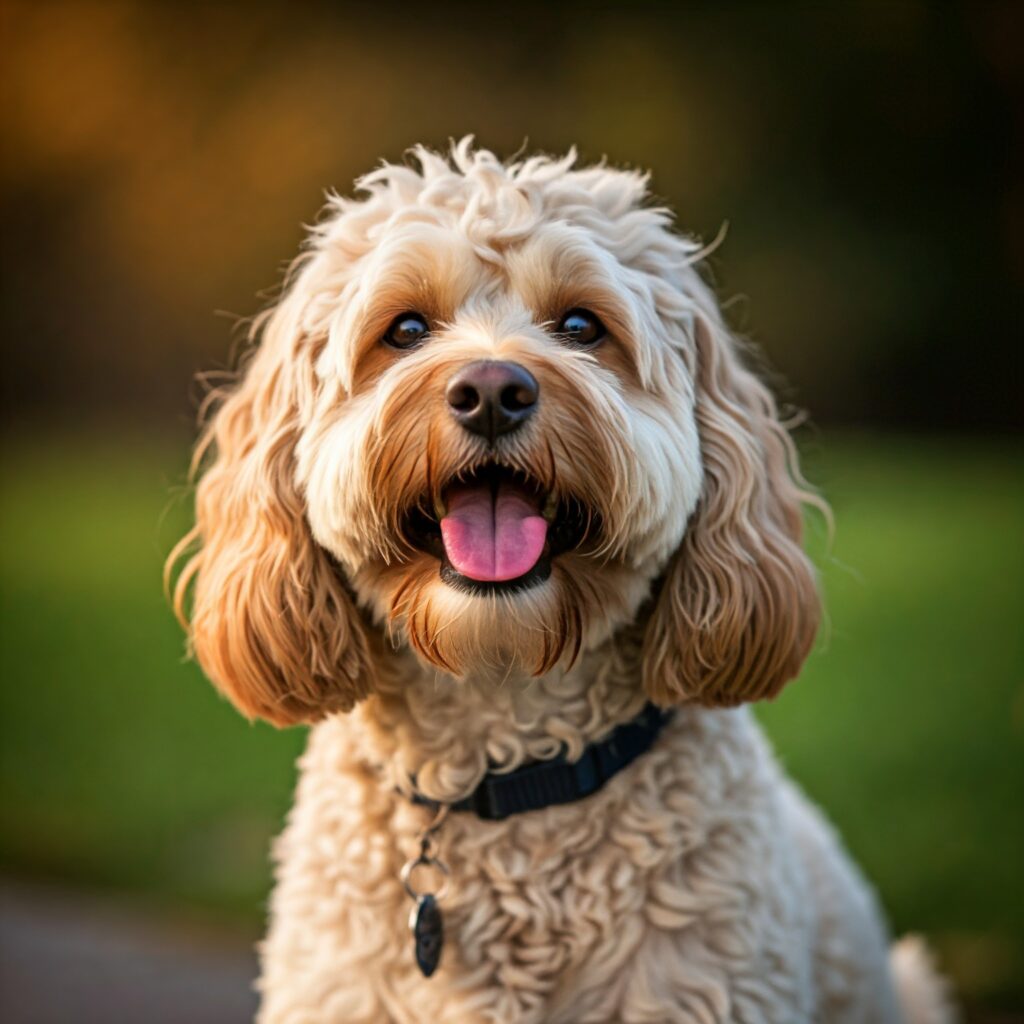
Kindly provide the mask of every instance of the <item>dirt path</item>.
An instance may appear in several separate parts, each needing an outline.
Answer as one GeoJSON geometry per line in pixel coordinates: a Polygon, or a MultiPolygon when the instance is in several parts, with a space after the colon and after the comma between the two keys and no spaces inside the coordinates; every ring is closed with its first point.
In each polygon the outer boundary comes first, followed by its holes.
{"type": "Polygon", "coordinates": [[[257,1001],[251,987],[257,968],[248,937],[168,924],[145,914],[114,908],[96,898],[4,882],[0,884],[0,1017],[7,1024],[144,1024],[239,1024],[252,1020],[257,1001]]]}

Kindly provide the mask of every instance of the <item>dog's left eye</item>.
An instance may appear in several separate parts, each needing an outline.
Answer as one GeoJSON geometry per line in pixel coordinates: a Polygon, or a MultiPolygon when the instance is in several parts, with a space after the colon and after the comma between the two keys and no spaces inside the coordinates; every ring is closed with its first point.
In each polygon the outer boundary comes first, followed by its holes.
{"type": "Polygon", "coordinates": [[[587,347],[595,345],[603,339],[606,333],[606,328],[599,318],[593,313],[586,309],[578,308],[569,311],[563,316],[556,329],[556,334],[572,344],[587,347]]]}
{"type": "Polygon", "coordinates": [[[423,341],[429,333],[429,327],[424,317],[414,312],[404,312],[394,319],[383,337],[384,342],[393,347],[401,349],[407,349],[415,347],[423,341]]]}

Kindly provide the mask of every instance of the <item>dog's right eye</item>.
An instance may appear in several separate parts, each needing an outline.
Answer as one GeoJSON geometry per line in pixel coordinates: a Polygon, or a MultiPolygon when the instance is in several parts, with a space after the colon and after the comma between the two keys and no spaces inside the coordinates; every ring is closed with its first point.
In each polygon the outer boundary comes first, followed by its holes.
{"type": "Polygon", "coordinates": [[[603,340],[607,333],[604,325],[596,315],[587,309],[575,308],[565,314],[557,326],[556,335],[575,346],[582,348],[593,348],[603,340]]]}
{"type": "Polygon", "coordinates": [[[424,317],[414,312],[404,312],[394,319],[383,337],[383,341],[394,348],[403,349],[411,349],[420,344],[429,334],[429,327],[424,317]]]}

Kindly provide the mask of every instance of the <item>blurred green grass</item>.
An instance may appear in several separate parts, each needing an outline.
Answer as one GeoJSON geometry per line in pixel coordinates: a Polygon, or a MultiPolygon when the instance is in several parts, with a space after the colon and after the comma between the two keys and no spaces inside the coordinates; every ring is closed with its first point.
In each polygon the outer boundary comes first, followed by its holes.
{"type": "Polygon", "coordinates": [[[9,447],[4,462],[2,505],[2,694],[0,708],[0,858],[9,868],[135,890],[157,899],[254,914],[267,883],[266,837],[278,824],[289,800],[293,762],[304,741],[300,731],[279,733],[263,725],[250,726],[213,692],[193,664],[183,662],[182,636],[162,594],[162,559],[188,522],[187,499],[182,489],[187,455],[183,447],[124,436],[88,439],[69,437],[9,447]]]}
{"type": "MultiPolygon", "coordinates": [[[[760,713],[788,769],[825,808],[879,891],[896,930],[921,930],[935,943],[962,991],[977,1000],[1004,1005],[1024,1000],[1024,641],[1024,457],[1007,442],[849,438],[810,443],[804,466],[833,504],[838,530],[829,555],[820,531],[812,540],[821,560],[831,622],[799,681],[760,713]]],[[[182,658],[182,638],[161,594],[161,559],[188,522],[188,498],[180,489],[187,455],[182,445],[123,433],[105,436],[68,436],[7,442],[3,460],[0,654],[0,863],[5,870],[127,891],[151,902],[197,908],[252,922],[260,915],[269,881],[266,844],[285,814],[304,733],[246,724],[182,658]]]]}

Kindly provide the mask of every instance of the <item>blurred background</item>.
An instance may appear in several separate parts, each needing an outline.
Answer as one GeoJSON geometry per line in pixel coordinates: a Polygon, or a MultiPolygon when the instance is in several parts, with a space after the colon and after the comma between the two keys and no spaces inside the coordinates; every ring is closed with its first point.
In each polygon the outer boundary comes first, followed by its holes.
{"type": "Polygon", "coordinates": [[[161,562],[190,519],[185,470],[199,397],[195,373],[229,368],[239,319],[264,306],[330,186],[346,192],[355,176],[420,141],[439,147],[468,132],[502,155],[535,148],[653,169],[653,187],[687,230],[707,238],[730,226],[709,267],[735,326],[765,350],[781,397],[811,414],[798,434],[808,474],[833,504],[838,528],[830,549],[817,529],[810,541],[821,563],[831,622],[800,680],[760,713],[786,766],[827,810],[879,891],[894,928],[926,934],[975,1022],[1024,1021],[1024,478],[1021,323],[1024,276],[1024,21],[1019,4],[777,3],[502,5],[489,14],[478,5],[2,2],[0,12],[3,393],[0,750],[0,1009],[9,1021],[92,1020],[242,1021],[252,1014],[252,943],[260,933],[269,883],[268,841],[281,826],[305,734],[244,723],[183,658],[183,640],[161,594],[161,562]]]}

